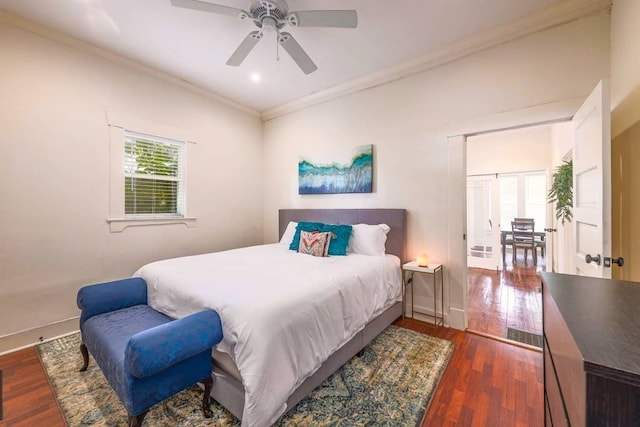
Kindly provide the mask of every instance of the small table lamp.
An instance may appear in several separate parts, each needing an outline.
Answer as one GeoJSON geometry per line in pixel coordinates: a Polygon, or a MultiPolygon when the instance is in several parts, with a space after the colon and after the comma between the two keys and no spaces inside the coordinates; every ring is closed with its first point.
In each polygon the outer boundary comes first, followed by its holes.
{"type": "Polygon", "coordinates": [[[417,255],[416,262],[417,260],[417,265],[421,267],[427,267],[428,265],[428,257],[426,253],[421,253],[417,255]]]}

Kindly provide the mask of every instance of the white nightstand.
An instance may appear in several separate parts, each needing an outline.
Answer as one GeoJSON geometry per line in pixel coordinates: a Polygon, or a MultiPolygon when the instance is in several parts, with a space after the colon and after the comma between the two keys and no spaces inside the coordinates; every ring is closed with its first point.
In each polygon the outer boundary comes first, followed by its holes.
{"type": "MultiPolygon", "coordinates": [[[[412,261],[402,265],[402,278],[404,290],[406,293],[406,286],[411,282],[411,290],[412,318],[414,312],[428,316],[433,317],[434,321],[434,326],[444,326],[443,314],[444,304],[443,279],[443,269],[441,264],[430,263],[427,267],[418,266],[416,261],[412,261]],[[434,309],[432,314],[420,312],[414,310],[414,282],[413,277],[415,273],[428,275],[432,276],[434,309]],[[439,317],[437,310],[437,291],[438,275],[439,277],[441,304],[441,311],[439,317]],[[405,278],[409,272],[409,279],[405,278]]],[[[403,316],[405,312],[405,303],[403,300],[403,316]]]]}

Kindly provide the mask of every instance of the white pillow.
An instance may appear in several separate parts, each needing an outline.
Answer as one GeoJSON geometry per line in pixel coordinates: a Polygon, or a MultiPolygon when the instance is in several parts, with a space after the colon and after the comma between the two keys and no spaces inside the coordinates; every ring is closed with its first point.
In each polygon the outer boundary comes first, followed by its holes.
{"type": "Polygon", "coordinates": [[[349,253],[353,253],[376,256],[385,256],[385,245],[388,232],[391,228],[386,224],[368,225],[370,224],[355,224],[353,227],[352,232],[347,251],[349,253]]]}
{"type": "Polygon", "coordinates": [[[291,221],[290,221],[282,236],[279,243],[289,246],[291,243],[295,234],[297,225],[299,223],[291,221]]]}

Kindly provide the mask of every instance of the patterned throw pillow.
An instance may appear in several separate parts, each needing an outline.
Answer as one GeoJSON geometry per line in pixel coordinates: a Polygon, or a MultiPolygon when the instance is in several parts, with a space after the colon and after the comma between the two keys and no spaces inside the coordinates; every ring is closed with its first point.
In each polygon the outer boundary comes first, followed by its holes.
{"type": "MultiPolygon", "coordinates": [[[[303,231],[311,232],[314,231],[324,231],[320,229],[325,224],[317,222],[302,222],[302,221],[297,224],[295,233],[290,245],[289,249],[292,250],[297,251],[299,247],[300,243],[300,232],[303,231]]],[[[331,229],[326,231],[332,231],[331,229]]]]}
{"type": "Polygon", "coordinates": [[[298,249],[298,252],[318,257],[327,257],[331,239],[332,239],[334,233],[328,232],[323,232],[313,231],[309,232],[301,230],[300,233],[300,241],[298,249]]]}

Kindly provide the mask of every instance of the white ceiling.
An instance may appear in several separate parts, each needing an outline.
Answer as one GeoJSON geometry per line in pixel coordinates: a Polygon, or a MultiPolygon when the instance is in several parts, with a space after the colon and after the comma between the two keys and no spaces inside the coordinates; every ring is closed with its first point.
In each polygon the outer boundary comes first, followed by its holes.
{"type": "MultiPolygon", "coordinates": [[[[25,18],[156,69],[258,111],[265,111],[428,54],[455,42],[523,17],[563,1],[557,0],[288,0],[290,11],[324,9],[356,9],[358,14],[358,29],[318,28],[287,28],[320,69],[306,76],[281,48],[277,62],[275,35],[268,32],[239,68],[225,65],[228,58],[248,33],[256,29],[252,22],[215,14],[172,7],[169,0],[0,0],[0,10],[25,18]],[[250,79],[256,72],[262,77],[258,83],[250,79]]],[[[216,3],[247,10],[251,0],[207,0],[216,3]]]]}

